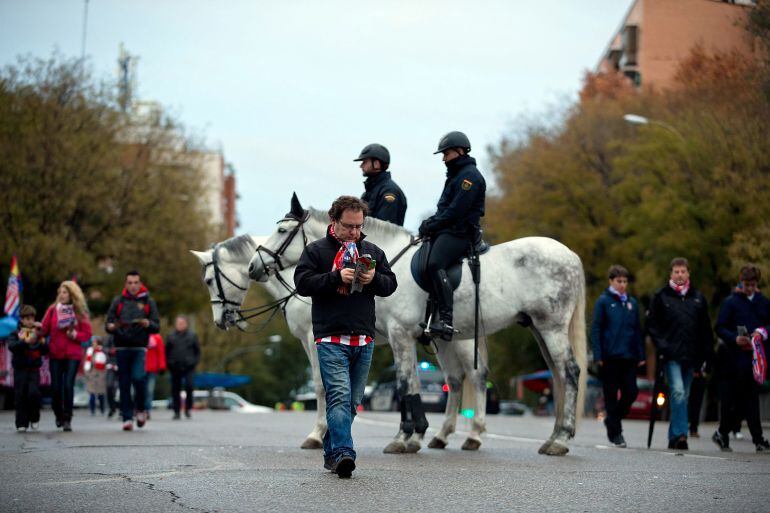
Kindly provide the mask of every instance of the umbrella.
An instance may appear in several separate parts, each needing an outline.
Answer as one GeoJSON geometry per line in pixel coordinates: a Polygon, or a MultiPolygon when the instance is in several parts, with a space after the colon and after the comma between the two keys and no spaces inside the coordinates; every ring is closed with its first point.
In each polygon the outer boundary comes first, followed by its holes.
{"type": "Polygon", "coordinates": [[[657,405],[658,394],[661,392],[664,385],[664,367],[662,357],[658,356],[656,362],[655,377],[652,396],[647,444],[647,448],[650,449],[656,419],[658,411],[658,403],[657,405]]]}

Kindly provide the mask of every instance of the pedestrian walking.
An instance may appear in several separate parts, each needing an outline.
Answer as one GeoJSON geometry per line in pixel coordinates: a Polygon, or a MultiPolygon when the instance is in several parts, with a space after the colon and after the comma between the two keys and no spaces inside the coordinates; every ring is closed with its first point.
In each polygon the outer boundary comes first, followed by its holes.
{"type": "Polygon", "coordinates": [[[312,313],[313,331],[326,399],[326,414],[328,429],[323,439],[324,455],[324,468],[337,473],[340,478],[350,478],[355,468],[356,453],[354,449],[351,428],[358,406],[361,402],[372,358],[375,332],[375,296],[389,296],[396,290],[397,282],[382,249],[365,240],[362,230],[368,209],[365,202],[352,196],[341,196],[335,200],[329,211],[330,223],[325,237],[309,244],[305,247],[296,269],[294,278],[298,293],[312,298],[312,313]]]}
{"type": "Polygon", "coordinates": [[[92,330],[88,311],[83,292],[75,281],[64,281],[59,286],[56,300],[47,310],[42,322],[42,334],[49,337],[49,361],[51,374],[52,404],[56,420],[56,426],[66,431],[72,431],[73,404],[75,379],[80,366],[83,354],[83,345],[91,338],[92,330]]]}
{"type": "Polygon", "coordinates": [[[185,392],[185,404],[184,411],[186,418],[190,418],[193,406],[194,384],[194,376],[195,368],[199,362],[201,353],[199,340],[196,334],[189,330],[189,324],[186,316],[176,316],[174,331],[167,336],[165,349],[166,353],[166,364],[171,374],[172,400],[175,420],[180,419],[181,405],[181,390],[184,382],[185,392]]]}
{"type": "Polygon", "coordinates": [[[92,416],[95,415],[97,404],[101,414],[105,415],[106,386],[107,364],[108,357],[104,351],[102,343],[102,337],[97,336],[93,336],[91,340],[91,344],[86,350],[85,359],[83,368],[86,380],[86,390],[89,394],[89,409],[92,416]]]}
{"type": "Polygon", "coordinates": [[[152,403],[154,399],[154,395],[157,376],[166,372],[166,364],[165,345],[161,334],[151,334],[148,341],[145,371],[146,369],[146,381],[147,385],[146,389],[145,408],[147,415],[147,420],[151,418],[152,403]]]}
{"type": "Polygon", "coordinates": [[[108,418],[112,418],[115,414],[118,408],[118,404],[116,398],[116,394],[118,387],[118,372],[116,350],[114,343],[114,337],[108,334],[103,340],[103,350],[107,357],[106,372],[106,397],[108,408],[108,418]]]}
{"type": "Polygon", "coordinates": [[[760,270],[754,265],[746,265],[740,270],[739,277],[742,287],[731,294],[722,304],[719,311],[716,327],[716,333],[724,345],[718,353],[717,367],[720,395],[720,424],[712,439],[723,451],[729,451],[729,435],[740,423],[740,419],[744,415],[757,452],[765,452],[770,450],[770,445],[763,435],[759,406],[759,392],[764,376],[756,377],[753,366],[757,350],[761,349],[766,355],[768,334],[770,330],[770,302],[758,289],[758,284],[761,278],[760,270]],[[755,348],[756,344],[762,348],[755,348]]]}
{"type": "Polygon", "coordinates": [[[158,332],[160,327],[158,311],[155,301],[151,298],[148,289],[143,285],[139,271],[131,271],[126,274],[124,288],[121,294],[113,299],[107,314],[106,330],[114,336],[118,369],[118,377],[120,393],[120,405],[124,431],[133,431],[135,409],[137,427],[142,428],[146,421],[145,401],[146,383],[145,358],[147,346],[150,334],[158,332]]]}
{"type": "Polygon", "coordinates": [[[617,447],[624,448],[628,445],[623,437],[621,421],[629,412],[632,405],[638,394],[636,379],[637,369],[645,363],[645,355],[637,300],[627,294],[629,272],[624,266],[613,265],[608,270],[609,285],[596,302],[591,330],[591,338],[594,360],[598,365],[603,388],[606,411],[605,424],[609,441],[617,447]]]}
{"type": "Polygon", "coordinates": [[[684,258],[679,257],[672,260],[670,266],[670,276],[668,284],[656,292],[651,301],[647,319],[647,329],[656,347],[659,357],[658,364],[663,364],[669,388],[671,417],[668,435],[668,449],[688,450],[688,404],[690,387],[694,372],[706,370],[713,360],[713,337],[707,302],[704,296],[691,284],[689,262],[684,258]]]}
{"type": "Polygon", "coordinates": [[[407,205],[406,198],[400,187],[393,180],[389,170],[390,162],[390,154],[386,147],[376,143],[368,145],[362,149],[358,157],[354,161],[361,162],[360,167],[366,179],[364,183],[365,191],[360,198],[366,202],[369,208],[369,216],[398,225],[403,227],[407,205]]]}
{"type": "Polygon", "coordinates": [[[41,333],[41,323],[36,322],[36,310],[30,305],[23,305],[20,310],[20,320],[17,330],[11,333],[8,338],[8,348],[12,354],[12,361],[14,384],[15,426],[18,432],[25,432],[30,428],[34,431],[38,429],[41,403],[40,382],[40,369],[43,355],[48,353],[49,347],[41,333]]]}

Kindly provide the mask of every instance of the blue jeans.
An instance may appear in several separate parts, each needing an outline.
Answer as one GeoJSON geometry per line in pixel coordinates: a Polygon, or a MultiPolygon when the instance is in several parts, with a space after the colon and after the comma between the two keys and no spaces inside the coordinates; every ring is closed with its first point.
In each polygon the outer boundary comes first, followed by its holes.
{"type": "Polygon", "coordinates": [[[62,359],[52,359],[50,361],[52,400],[52,408],[58,421],[71,421],[73,414],[74,386],[77,372],[80,365],[80,360],[62,359]]]}
{"type": "Polygon", "coordinates": [[[116,352],[120,395],[120,403],[121,413],[124,421],[129,421],[133,419],[135,406],[137,411],[145,411],[146,375],[145,366],[146,350],[142,349],[123,349],[119,348],[116,352]],[[132,398],[132,385],[134,391],[134,395],[132,398]]]}
{"type": "Polygon", "coordinates": [[[324,343],[316,345],[326,400],[326,413],[328,428],[323,440],[324,458],[337,461],[344,456],[357,457],[353,447],[351,428],[357,407],[361,403],[373,353],[374,341],[364,346],[349,346],[340,344],[324,343]]]}
{"type": "Polygon", "coordinates": [[[692,366],[686,362],[666,361],[665,366],[666,376],[669,387],[671,418],[668,434],[669,440],[673,440],[683,435],[686,437],[688,433],[688,403],[690,387],[693,379],[693,373],[692,366]]]}
{"type": "Polygon", "coordinates": [[[152,408],[152,402],[154,398],[154,392],[156,383],[157,373],[155,372],[146,372],[146,384],[145,407],[146,412],[150,412],[152,408]]]}

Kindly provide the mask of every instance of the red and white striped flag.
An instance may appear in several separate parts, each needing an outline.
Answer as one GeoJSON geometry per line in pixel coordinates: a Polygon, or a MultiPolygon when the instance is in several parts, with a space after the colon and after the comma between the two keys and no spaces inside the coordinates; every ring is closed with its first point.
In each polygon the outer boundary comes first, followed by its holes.
{"type": "Polygon", "coordinates": [[[7,316],[14,317],[18,319],[20,311],[22,285],[20,272],[16,256],[12,256],[10,272],[8,279],[8,284],[5,299],[4,312],[7,316]]]}

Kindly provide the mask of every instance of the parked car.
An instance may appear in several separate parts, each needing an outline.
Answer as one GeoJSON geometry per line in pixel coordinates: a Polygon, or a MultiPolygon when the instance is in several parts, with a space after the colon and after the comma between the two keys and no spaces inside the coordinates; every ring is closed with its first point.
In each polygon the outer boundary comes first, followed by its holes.
{"type": "MultiPolygon", "coordinates": [[[[193,390],[193,410],[203,410],[205,409],[234,411],[240,413],[262,413],[273,412],[272,408],[251,403],[246,400],[236,393],[218,388],[210,390],[193,390]]],[[[169,409],[173,408],[173,403],[171,397],[161,401],[158,405],[164,405],[169,409]]],[[[186,397],[186,391],[181,391],[181,403],[184,404],[186,397]]],[[[157,401],[154,401],[152,406],[156,406],[157,401]]]]}
{"type": "MultiPolygon", "coordinates": [[[[428,362],[421,362],[417,368],[417,374],[420,381],[420,394],[424,408],[426,412],[445,412],[449,388],[440,369],[428,362]]],[[[396,369],[394,365],[383,371],[373,387],[369,396],[365,395],[364,408],[375,411],[398,411],[399,407],[397,393],[396,369]]],[[[500,411],[499,393],[493,383],[487,382],[487,398],[486,413],[496,414],[500,411]]]]}

